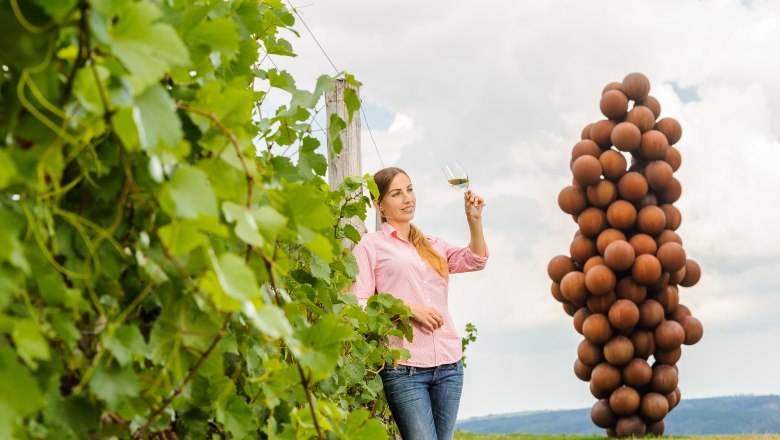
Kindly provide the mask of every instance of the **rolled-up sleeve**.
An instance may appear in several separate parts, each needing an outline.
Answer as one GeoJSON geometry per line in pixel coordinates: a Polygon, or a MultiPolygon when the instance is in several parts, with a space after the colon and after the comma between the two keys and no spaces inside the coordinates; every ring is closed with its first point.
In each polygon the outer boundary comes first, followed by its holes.
{"type": "Polygon", "coordinates": [[[446,257],[448,264],[449,272],[454,273],[469,272],[481,270],[486,266],[489,255],[489,251],[486,247],[486,255],[483,257],[476,254],[467,246],[465,247],[460,247],[452,246],[446,242],[442,242],[445,247],[446,257]]]}
{"type": "Polygon", "coordinates": [[[359,268],[359,272],[350,289],[350,293],[355,295],[361,308],[364,308],[370,296],[374,294],[376,289],[376,283],[374,271],[376,258],[373,248],[366,240],[361,240],[354,248],[352,252],[356,259],[359,268]]]}

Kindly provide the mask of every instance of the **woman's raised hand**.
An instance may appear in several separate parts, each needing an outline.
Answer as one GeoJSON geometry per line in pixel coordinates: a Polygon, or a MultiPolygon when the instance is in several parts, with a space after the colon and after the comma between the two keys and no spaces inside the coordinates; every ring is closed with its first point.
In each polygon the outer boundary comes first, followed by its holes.
{"type": "Polygon", "coordinates": [[[471,190],[464,191],[464,198],[465,212],[468,219],[480,219],[481,217],[482,210],[485,204],[485,202],[483,198],[479,196],[471,190]]]}

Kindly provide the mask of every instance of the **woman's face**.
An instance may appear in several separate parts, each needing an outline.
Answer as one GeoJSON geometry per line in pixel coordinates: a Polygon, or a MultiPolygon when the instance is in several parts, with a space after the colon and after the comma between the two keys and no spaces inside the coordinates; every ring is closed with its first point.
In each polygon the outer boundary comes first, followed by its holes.
{"type": "Polygon", "coordinates": [[[416,200],[411,181],[408,176],[402,173],[398,173],[393,179],[379,205],[380,210],[389,223],[402,223],[409,222],[413,219],[415,210],[416,200]]]}

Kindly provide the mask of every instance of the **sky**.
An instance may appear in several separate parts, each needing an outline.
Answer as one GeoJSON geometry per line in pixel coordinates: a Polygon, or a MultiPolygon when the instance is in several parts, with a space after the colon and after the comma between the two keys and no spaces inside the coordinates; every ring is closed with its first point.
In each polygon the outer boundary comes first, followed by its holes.
{"type": "MultiPolygon", "coordinates": [[[[460,330],[471,322],[479,329],[478,340],[467,348],[467,368],[459,418],[534,410],[590,407],[595,402],[586,383],[576,379],[572,368],[581,337],[550,292],[547,264],[552,257],[567,253],[577,225],[557,207],[557,193],[570,183],[569,155],[584,126],[600,119],[599,100],[603,86],[636,71],[646,75],[666,117],[676,118],[682,124],[682,166],[676,174],[684,190],[676,205],[684,218],[678,231],[688,255],[702,266],[702,280],[693,288],[681,288],[681,300],[704,325],[704,337],[697,345],[685,346],[678,365],[683,399],[742,394],[780,394],[780,319],[780,234],[777,229],[780,195],[780,50],[780,2],[723,0],[705,1],[568,0],[528,1],[397,0],[392,2],[331,0],[308,0],[294,5],[337,69],[354,74],[363,84],[360,93],[365,112],[362,137],[363,173],[373,173],[383,165],[403,167],[412,178],[417,196],[415,224],[427,233],[464,246],[469,238],[460,194],[447,185],[440,167],[449,159],[459,160],[469,172],[473,190],[488,200],[482,216],[491,256],[485,271],[454,275],[450,282],[450,310],[460,330]]],[[[275,65],[292,73],[301,88],[313,89],[317,76],[336,72],[309,33],[299,24],[300,38],[288,34],[298,58],[272,57],[275,65]]],[[[286,98],[280,95],[268,99],[267,112],[286,98]]]]}

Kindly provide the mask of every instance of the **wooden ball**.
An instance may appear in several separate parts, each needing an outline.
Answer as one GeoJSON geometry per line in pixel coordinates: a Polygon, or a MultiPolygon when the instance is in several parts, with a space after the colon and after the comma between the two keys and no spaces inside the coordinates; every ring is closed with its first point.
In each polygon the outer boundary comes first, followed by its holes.
{"type": "Polygon", "coordinates": [[[673,170],[669,163],[661,160],[653,161],[648,164],[645,170],[645,175],[649,185],[653,190],[660,191],[667,189],[671,184],[673,176],[673,170]]]}
{"type": "Polygon", "coordinates": [[[666,218],[663,210],[657,206],[649,205],[639,210],[637,217],[637,226],[640,232],[650,235],[655,235],[661,233],[664,229],[666,225],[666,218]]]}
{"type": "Polygon", "coordinates": [[[589,382],[589,388],[592,395],[597,399],[601,399],[608,398],[610,394],[611,393],[600,390],[595,387],[594,388],[593,382],[589,382]]]}
{"type": "Polygon", "coordinates": [[[582,272],[576,271],[571,271],[562,277],[560,285],[560,289],[563,296],[566,300],[574,304],[579,304],[584,302],[588,294],[585,284],[585,276],[582,272]]]}
{"type": "Polygon", "coordinates": [[[608,224],[606,214],[603,210],[593,207],[588,207],[579,214],[577,222],[583,235],[589,238],[596,238],[603,230],[607,229],[608,224]]]}
{"type": "Polygon", "coordinates": [[[655,126],[655,129],[659,131],[665,135],[668,141],[669,145],[673,145],[677,143],[680,139],[682,134],[682,130],[681,126],[677,120],[669,117],[666,117],[659,120],[658,121],[655,126]]]}
{"type": "Polygon", "coordinates": [[[645,254],[655,255],[657,248],[657,243],[650,235],[640,233],[633,236],[629,239],[629,243],[631,244],[634,249],[637,256],[645,254]]]}
{"type": "Polygon", "coordinates": [[[575,375],[581,380],[586,382],[590,380],[593,368],[593,367],[587,365],[582,362],[577,358],[574,363],[574,367],[573,367],[575,375]]]}
{"type": "Polygon", "coordinates": [[[652,379],[653,372],[652,368],[645,359],[639,358],[634,358],[622,369],[622,379],[625,384],[636,389],[639,389],[649,384],[652,379]]]}
{"type": "Polygon", "coordinates": [[[579,305],[574,304],[567,301],[561,305],[563,309],[566,314],[573,317],[576,312],[580,307],[579,305]]]}
{"type": "Polygon", "coordinates": [[[652,332],[644,330],[636,330],[631,334],[630,338],[635,349],[634,353],[635,357],[646,359],[655,352],[655,346],[654,335],[652,332]]]}
{"type": "Polygon", "coordinates": [[[579,360],[586,365],[594,367],[600,363],[603,359],[603,354],[601,345],[595,344],[585,339],[578,345],[577,351],[579,360]]]}
{"type": "Polygon", "coordinates": [[[668,286],[669,274],[668,272],[664,272],[662,271],[661,275],[656,282],[651,284],[647,285],[648,291],[653,293],[658,292],[664,289],[668,286]]]}
{"type": "Polygon", "coordinates": [[[703,335],[703,328],[702,324],[698,319],[691,316],[688,316],[681,319],[680,322],[684,330],[685,334],[685,338],[683,343],[686,345],[693,345],[700,341],[703,335]]]}
{"type": "Polygon", "coordinates": [[[664,212],[666,216],[667,221],[666,225],[666,229],[673,230],[678,229],[681,224],[682,220],[681,212],[674,205],[670,204],[663,204],[659,206],[664,212]]]}
{"type": "Polygon", "coordinates": [[[612,228],[608,228],[601,232],[597,238],[596,243],[597,249],[599,253],[603,255],[606,251],[606,247],[613,242],[619,240],[625,240],[626,238],[625,234],[621,231],[617,229],[612,228]]]}
{"type": "Polygon", "coordinates": [[[668,188],[662,191],[657,192],[658,201],[662,204],[669,204],[674,203],[680,199],[682,192],[682,187],[678,179],[672,178],[668,188]]]}
{"type": "Polygon", "coordinates": [[[646,76],[638,72],[634,72],[627,75],[623,80],[621,89],[627,98],[637,102],[642,102],[647,100],[650,89],[650,82],[646,76]]]}
{"type": "Polygon", "coordinates": [[[670,273],[669,284],[679,285],[682,280],[684,279],[685,275],[685,267],[684,267],[678,271],[670,273]]]}
{"type": "Polygon", "coordinates": [[[595,123],[591,126],[590,139],[597,143],[601,148],[606,149],[611,146],[611,132],[616,124],[614,121],[608,120],[602,120],[595,123]]]}
{"type": "Polygon", "coordinates": [[[625,94],[619,90],[609,90],[602,95],[600,102],[600,109],[603,115],[612,120],[621,119],[626,115],[628,107],[628,99],[625,94]]]}
{"type": "Polygon", "coordinates": [[[638,323],[640,316],[639,309],[635,303],[626,299],[619,299],[610,308],[608,314],[608,318],[613,327],[619,330],[630,330],[638,323]]]}
{"type": "Polygon", "coordinates": [[[565,255],[557,255],[550,260],[547,270],[550,278],[554,283],[560,283],[564,275],[577,269],[576,268],[574,261],[569,257],[565,255]]]}
{"type": "Polygon", "coordinates": [[[648,192],[640,201],[636,202],[635,206],[636,206],[637,210],[641,210],[643,208],[647,206],[658,206],[657,198],[653,192],[648,192]]]}
{"type": "Polygon", "coordinates": [[[568,302],[563,296],[561,292],[560,291],[560,287],[558,283],[553,282],[551,285],[551,292],[554,299],[559,302],[563,303],[568,302]]]}
{"type": "Polygon", "coordinates": [[[610,82],[603,88],[602,92],[602,96],[607,92],[613,90],[621,91],[622,87],[622,83],[620,82],[610,82]]]}
{"type": "Polygon", "coordinates": [[[639,148],[642,138],[642,134],[639,128],[631,122],[621,122],[615,126],[611,133],[611,142],[619,151],[629,152],[639,148]]]}
{"type": "Polygon", "coordinates": [[[672,146],[669,146],[666,154],[663,160],[669,164],[672,167],[673,171],[677,171],[680,168],[682,160],[681,155],[678,149],[672,146]]]}
{"type": "Polygon", "coordinates": [[[631,276],[625,276],[619,280],[616,286],[616,297],[620,299],[626,299],[638,304],[645,300],[646,296],[646,288],[644,285],[640,285],[635,282],[631,276]]]}
{"type": "Polygon", "coordinates": [[[669,404],[664,395],[654,392],[645,394],[641,399],[640,410],[640,415],[646,420],[650,422],[657,422],[662,420],[669,413],[669,404]]]}
{"type": "Polygon", "coordinates": [[[583,326],[583,335],[585,336],[586,340],[593,344],[603,344],[610,340],[612,336],[612,329],[606,316],[606,315],[599,313],[594,313],[585,319],[583,326]]]}
{"type": "Polygon", "coordinates": [[[589,258],[584,265],[582,269],[582,272],[587,275],[588,271],[594,267],[600,265],[604,265],[605,263],[603,258],[599,255],[596,255],[589,258]]]}
{"type": "Polygon", "coordinates": [[[607,245],[604,251],[604,260],[606,265],[614,271],[623,271],[629,269],[633,264],[636,256],[633,248],[626,240],[615,240],[607,245]]]}
{"type": "Polygon", "coordinates": [[[598,394],[610,393],[621,385],[621,370],[607,363],[603,362],[594,367],[591,374],[591,385],[600,393],[598,394]]]}
{"type": "Polygon", "coordinates": [[[668,243],[675,243],[682,246],[682,240],[680,236],[675,232],[670,229],[665,229],[657,235],[655,240],[658,248],[668,243]]]}
{"type": "Polygon", "coordinates": [[[652,299],[647,299],[640,304],[638,308],[639,310],[639,317],[638,326],[643,329],[648,330],[655,330],[664,319],[665,312],[663,307],[659,302],[652,299]]]}
{"type": "Polygon", "coordinates": [[[656,350],[653,354],[657,364],[661,364],[674,365],[681,359],[682,350],[680,346],[675,349],[671,350],[656,350]]]}
{"type": "Polygon", "coordinates": [[[581,140],[591,139],[590,138],[590,131],[593,124],[591,123],[589,124],[587,124],[583,129],[581,133],[581,140]]]}
{"type": "Polygon", "coordinates": [[[663,436],[665,429],[665,424],[664,420],[660,420],[656,422],[648,423],[647,426],[646,434],[650,434],[654,436],[663,436]]]}
{"type": "Polygon", "coordinates": [[[617,422],[617,417],[611,409],[607,399],[600,399],[592,406],[591,413],[591,421],[597,426],[601,428],[613,428],[617,422]]]}
{"type": "Polygon", "coordinates": [[[661,114],[661,106],[659,101],[654,97],[649,95],[643,100],[636,103],[634,105],[641,105],[645,106],[651,110],[656,120],[661,114]]]}
{"type": "Polygon", "coordinates": [[[603,295],[608,293],[613,290],[616,284],[616,277],[613,271],[605,265],[596,265],[589,270],[585,276],[585,286],[590,293],[594,295],[603,295]]]}
{"type": "Polygon", "coordinates": [[[656,255],[660,262],[664,271],[670,272],[674,272],[678,271],[684,267],[686,263],[686,254],[681,244],[674,242],[668,242],[659,246],[656,255]]]}
{"type": "Polygon", "coordinates": [[[652,298],[661,304],[664,309],[664,313],[667,315],[671,315],[677,309],[679,302],[679,292],[678,288],[672,285],[667,285],[662,289],[655,293],[652,298]]]}
{"type": "Polygon", "coordinates": [[[674,391],[678,383],[678,372],[673,366],[664,364],[662,365],[657,365],[653,367],[653,377],[651,383],[654,391],[664,395],[674,391]]]}
{"type": "Polygon", "coordinates": [[[626,159],[622,154],[615,150],[611,149],[607,149],[600,154],[599,160],[602,166],[602,172],[605,178],[613,181],[617,181],[626,173],[627,165],[626,159]]]}
{"type": "Polygon", "coordinates": [[[636,257],[634,264],[632,267],[631,273],[634,279],[638,284],[649,285],[657,281],[661,276],[662,269],[659,261],[654,255],[648,254],[641,254],[636,257]]]}
{"type": "Polygon", "coordinates": [[[580,156],[572,162],[572,170],[575,180],[583,185],[592,185],[599,182],[602,171],[601,165],[599,161],[596,157],[585,155],[587,156],[580,156]]]}
{"type": "Polygon", "coordinates": [[[670,351],[679,348],[685,340],[685,333],[683,327],[675,321],[669,320],[664,320],[659,324],[654,333],[657,350],[663,350],[670,351]]]}
{"type": "Polygon", "coordinates": [[[648,131],[654,128],[655,124],[655,116],[652,111],[648,107],[640,105],[635,105],[627,114],[625,120],[626,122],[630,122],[638,127],[641,133],[648,131]]]}
{"type": "Polygon", "coordinates": [[[598,158],[601,154],[601,149],[596,143],[589,139],[585,139],[578,142],[573,146],[572,151],[572,161],[582,156],[589,155],[598,158]]]}
{"type": "Polygon", "coordinates": [[[615,433],[618,438],[635,437],[640,437],[645,435],[647,431],[645,422],[637,415],[631,415],[633,416],[619,418],[615,429],[615,433]]]}
{"type": "Polygon", "coordinates": [[[593,313],[606,314],[611,306],[617,299],[614,292],[610,292],[604,295],[593,295],[589,296],[586,302],[588,309],[593,313]]]}
{"type": "Polygon", "coordinates": [[[686,287],[691,287],[695,285],[700,280],[701,274],[701,269],[697,262],[693,260],[689,259],[686,261],[685,268],[686,272],[684,277],[680,284],[681,286],[686,287]]]}
{"type": "Polygon", "coordinates": [[[605,208],[617,198],[617,188],[615,184],[609,180],[601,180],[596,184],[587,187],[586,194],[587,200],[592,205],[599,208],[605,208]]]}
{"type": "Polygon", "coordinates": [[[665,397],[669,403],[670,411],[676,407],[679,403],[681,399],[681,394],[680,390],[677,386],[674,390],[666,394],[665,393],[665,397]]]}
{"type": "Polygon", "coordinates": [[[669,318],[678,322],[682,324],[681,320],[685,317],[692,316],[690,309],[686,306],[682,304],[678,304],[674,311],[670,314],[669,318]]]}
{"type": "Polygon", "coordinates": [[[572,185],[564,188],[559,192],[558,199],[558,205],[562,211],[568,214],[574,215],[578,214],[587,207],[587,202],[585,190],[579,186],[572,185]]]}
{"type": "Polygon", "coordinates": [[[633,204],[624,200],[617,200],[607,207],[607,221],[609,226],[622,231],[626,231],[633,227],[636,222],[637,216],[637,211],[633,204]]]}
{"type": "Polygon", "coordinates": [[[583,333],[582,327],[585,319],[592,314],[586,307],[582,307],[574,314],[573,319],[573,324],[576,331],[581,334],[583,333]]]}
{"type": "Polygon", "coordinates": [[[570,254],[572,258],[577,264],[582,265],[591,257],[597,254],[596,241],[592,239],[580,235],[574,238],[570,246],[570,254]]]}
{"type": "Polygon", "coordinates": [[[663,160],[666,156],[669,145],[668,141],[664,135],[664,134],[657,130],[652,130],[642,133],[640,145],[638,151],[641,158],[648,160],[663,160]]]}
{"type": "Polygon", "coordinates": [[[627,364],[634,356],[634,348],[630,339],[625,336],[619,335],[611,338],[605,345],[603,351],[604,357],[608,363],[614,366],[621,366],[627,364]]]}
{"type": "Polygon", "coordinates": [[[648,192],[648,185],[647,181],[643,175],[637,172],[627,172],[618,182],[618,194],[625,200],[631,202],[637,202],[643,198],[648,192]]]}
{"type": "Polygon", "coordinates": [[[638,411],[641,401],[639,393],[634,388],[623,385],[616,389],[611,393],[609,401],[610,407],[615,414],[620,415],[629,415],[638,411]]]}

